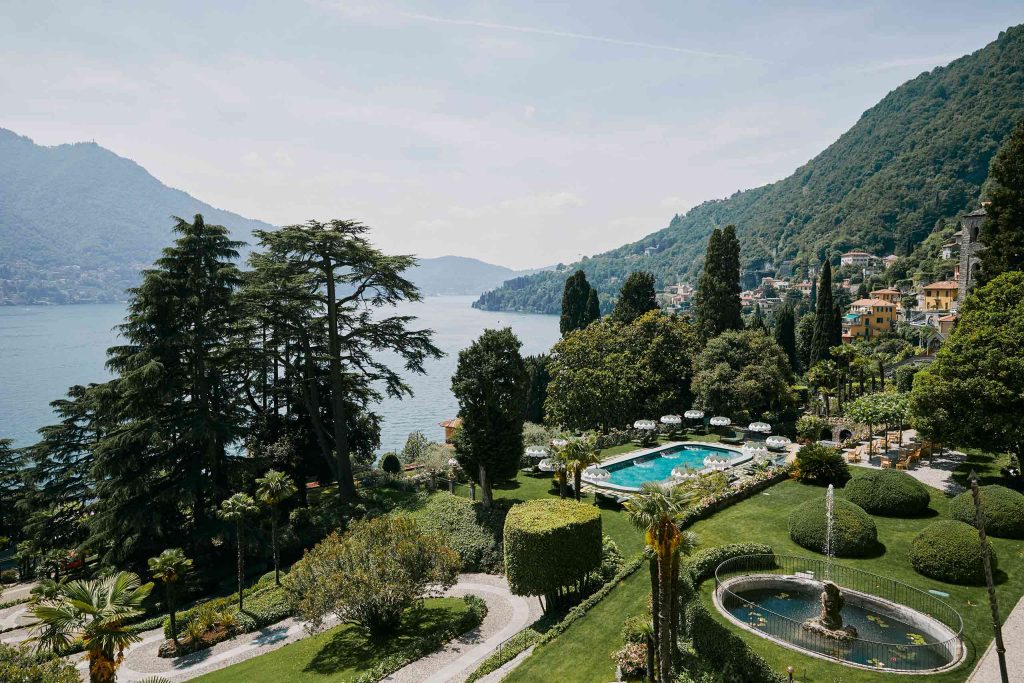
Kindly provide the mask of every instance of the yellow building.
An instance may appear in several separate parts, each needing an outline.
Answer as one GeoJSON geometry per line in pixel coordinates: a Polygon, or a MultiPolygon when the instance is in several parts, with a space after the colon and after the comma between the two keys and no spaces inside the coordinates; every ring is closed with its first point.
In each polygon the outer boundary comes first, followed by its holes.
{"type": "Polygon", "coordinates": [[[924,310],[929,311],[947,311],[952,310],[958,295],[959,283],[952,280],[947,280],[924,285],[922,289],[924,297],[924,310]]]}
{"type": "Polygon", "coordinates": [[[901,302],[902,294],[900,290],[893,288],[884,288],[886,289],[875,290],[870,292],[870,298],[884,301],[899,306],[901,302]]]}
{"type": "Polygon", "coordinates": [[[892,330],[896,321],[897,305],[881,299],[872,298],[856,300],[852,303],[848,312],[843,319],[843,331],[842,338],[844,343],[849,343],[857,339],[870,339],[892,330]]]}

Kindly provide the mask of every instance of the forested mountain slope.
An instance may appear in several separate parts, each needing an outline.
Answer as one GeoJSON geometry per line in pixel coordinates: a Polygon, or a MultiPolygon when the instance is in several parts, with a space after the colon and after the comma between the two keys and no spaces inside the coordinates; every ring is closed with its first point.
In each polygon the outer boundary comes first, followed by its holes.
{"type": "MultiPolygon", "coordinates": [[[[666,228],[633,243],[587,259],[578,264],[601,294],[604,304],[631,270],[644,269],[654,273],[660,285],[683,281],[696,282],[708,236],[715,227],[736,223],[745,267],[770,268],[790,259],[797,263],[819,262],[827,252],[858,247],[880,254],[906,254],[927,237],[938,221],[975,207],[992,158],[1016,122],[1024,117],[1024,25],[1002,32],[997,40],[979,51],[921,75],[893,90],[827,149],[782,181],[698,205],[683,216],[675,216],[666,228]]],[[[483,295],[475,305],[492,310],[526,310],[551,313],[558,312],[565,271],[543,273],[510,281],[498,289],[483,295]]]]}

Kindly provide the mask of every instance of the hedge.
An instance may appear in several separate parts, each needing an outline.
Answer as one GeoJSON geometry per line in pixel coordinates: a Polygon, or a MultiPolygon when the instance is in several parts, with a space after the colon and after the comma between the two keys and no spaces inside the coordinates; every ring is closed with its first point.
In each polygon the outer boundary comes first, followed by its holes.
{"type": "Polygon", "coordinates": [[[716,569],[721,563],[729,559],[746,555],[768,555],[773,554],[773,548],[769,545],[757,543],[743,543],[739,544],[727,544],[708,548],[694,553],[689,559],[690,572],[694,583],[698,584],[713,576],[716,569]]]}
{"type": "Polygon", "coordinates": [[[512,593],[518,595],[553,595],[561,588],[577,583],[601,565],[602,533],[600,510],[594,506],[567,500],[534,500],[512,506],[507,516],[504,528],[504,549],[506,574],[512,593]]]}
{"type": "Polygon", "coordinates": [[[732,683],[783,683],[784,677],[773,670],[767,662],[757,654],[738,636],[731,632],[710,615],[697,595],[687,603],[685,613],[686,631],[691,635],[694,651],[723,674],[723,679],[732,683]]]}
{"type": "MultiPolygon", "coordinates": [[[[915,571],[930,578],[954,584],[975,585],[983,584],[985,580],[981,543],[977,530],[972,526],[964,522],[955,520],[943,520],[931,524],[924,529],[913,539],[910,554],[911,563],[915,571]]],[[[996,569],[997,559],[994,550],[989,546],[992,568],[996,569]]]]}
{"type": "Polygon", "coordinates": [[[448,546],[458,554],[463,571],[475,571],[495,567],[500,564],[499,544],[494,533],[481,523],[482,512],[480,504],[464,497],[441,493],[428,497],[421,508],[415,510],[412,514],[423,531],[434,533],[443,538],[448,546]]]}
{"type": "MultiPolygon", "coordinates": [[[[999,485],[980,486],[981,508],[987,534],[997,537],[1019,539],[1024,538],[1024,496],[1020,493],[999,485]]],[[[972,492],[968,490],[955,497],[950,504],[950,515],[953,519],[961,521],[973,526],[976,520],[976,515],[972,492]]]]}
{"type": "Polygon", "coordinates": [[[930,496],[927,488],[915,478],[905,472],[894,470],[866,470],[849,481],[844,488],[844,497],[869,513],[882,516],[901,517],[919,516],[927,510],[930,502],[930,496]]]}
{"type": "MultiPolygon", "coordinates": [[[[833,527],[834,555],[841,557],[864,557],[877,549],[877,531],[873,520],[861,507],[837,496],[834,500],[834,522],[833,527]]],[[[824,496],[803,503],[792,509],[789,518],[789,530],[791,539],[799,545],[807,549],[818,552],[824,552],[826,532],[826,504],[824,496]]]]}

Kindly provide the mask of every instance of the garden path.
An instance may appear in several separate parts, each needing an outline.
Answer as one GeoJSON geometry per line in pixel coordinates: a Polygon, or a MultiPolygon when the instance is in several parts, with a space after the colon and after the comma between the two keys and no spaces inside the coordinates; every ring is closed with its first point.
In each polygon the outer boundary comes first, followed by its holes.
{"type": "MultiPolygon", "coordinates": [[[[1007,650],[1006,654],[1007,666],[1011,681],[1016,680],[1018,675],[1024,671],[1024,610],[1024,598],[1016,605],[1004,622],[1002,630],[1004,643],[1007,650]]],[[[966,683],[999,683],[1000,679],[997,655],[994,640],[982,656],[966,683]]]]}
{"type": "MultiPolygon", "coordinates": [[[[537,603],[511,594],[504,577],[482,574],[461,574],[457,584],[447,591],[447,595],[458,596],[469,594],[477,595],[487,602],[488,614],[481,626],[449,643],[439,650],[399,670],[385,680],[394,682],[419,681],[462,681],[503,641],[535,620],[541,612],[537,603]]],[[[159,658],[156,652],[164,637],[161,628],[143,633],[141,642],[126,650],[124,662],[118,671],[118,681],[129,683],[157,674],[177,683],[266,653],[307,636],[303,623],[295,619],[288,619],[256,632],[242,635],[218,644],[212,648],[176,659],[159,658]]],[[[85,661],[78,661],[77,665],[84,678],[87,667],[85,661]]],[[[335,625],[337,620],[332,618],[325,621],[327,627],[335,625]]]]}

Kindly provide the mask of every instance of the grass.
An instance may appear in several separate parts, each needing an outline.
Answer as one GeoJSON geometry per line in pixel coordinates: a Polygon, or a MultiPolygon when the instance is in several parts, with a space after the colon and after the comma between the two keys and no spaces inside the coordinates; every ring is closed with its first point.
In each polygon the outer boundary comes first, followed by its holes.
{"type": "Polygon", "coordinates": [[[279,681],[318,683],[339,683],[352,680],[381,662],[384,658],[401,650],[418,638],[442,631],[460,619],[467,611],[467,604],[459,598],[435,598],[424,601],[423,608],[407,610],[397,634],[384,641],[376,642],[370,639],[363,629],[350,625],[342,625],[287,645],[268,653],[194,679],[200,683],[275,683],[279,681]]]}
{"type": "MultiPolygon", "coordinates": [[[[933,521],[948,519],[948,497],[931,488],[933,517],[911,519],[873,517],[878,530],[879,541],[886,547],[883,555],[869,559],[843,559],[836,562],[898,580],[922,590],[937,589],[951,594],[946,600],[963,616],[968,655],[964,664],[950,672],[929,676],[927,680],[945,683],[965,680],[992,638],[989,607],[985,588],[958,586],[929,579],[916,573],[910,565],[909,552],[912,539],[925,526],[933,521]]],[[[738,542],[760,542],[770,544],[777,553],[806,556],[814,554],[792,543],[788,534],[788,513],[795,506],[807,500],[824,495],[823,489],[787,481],[696,524],[691,529],[699,535],[701,547],[738,542]]],[[[701,587],[701,594],[711,613],[723,623],[727,624],[776,669],[783,672],[788,664],[796,667],[798,680],[811,682],[840,681],[876,681],[882,678],[896,679],[896,675],[850,668],[802,655],[733,626],[710,604],[714,581],[706,581],[701,587]]],[[[992,544],[999,558],[1000,567],[1010,573],[999,571],[997,591],[1001,614],[1005,617],[1024,593],[1024,572],[1021,561],[1024,556],[1024,542],[992,538],[992,544]]]]}

